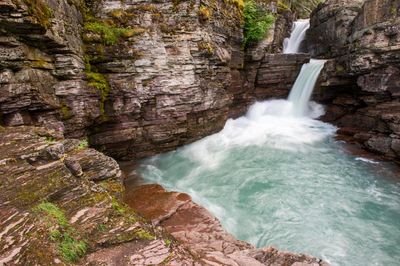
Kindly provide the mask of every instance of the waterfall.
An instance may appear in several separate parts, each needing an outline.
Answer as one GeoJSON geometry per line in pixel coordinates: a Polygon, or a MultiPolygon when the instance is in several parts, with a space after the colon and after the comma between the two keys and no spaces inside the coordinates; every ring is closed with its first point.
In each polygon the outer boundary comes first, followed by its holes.
{"type": "Polygon", "coordinates": [[[299,116],[307,115],[309,111],[308,108],[308,104],[316,82],[322,69],[323,69],[326,60],[321,60],[311,59],[309,63],[303,65],[299,75],[297,78],[288,98],[288,101],[292,102],[293,106],[292,111],[294,115],[299,116]]]}
{"type": "Polygon", "coordinates": [[[298,53],[300,48],[301,43],[305,38],[306,31],[307,31],[310,26],[310,24],[309,19],[305,20],[299,20],[295,22],[294,23],[293,29],[290,38],[285,38],[283,47],[284,45],[283,53],[286,54],[291,54],[298,53]]]}

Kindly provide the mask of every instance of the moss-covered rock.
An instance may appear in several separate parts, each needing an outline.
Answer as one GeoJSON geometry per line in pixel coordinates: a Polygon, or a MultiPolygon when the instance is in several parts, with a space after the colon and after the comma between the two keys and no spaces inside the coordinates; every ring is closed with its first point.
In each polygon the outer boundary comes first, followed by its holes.
{"type": "MultiPolygon", "coordinates": [[[[5,128],[0,134],[0,174],[1,178],[0,213],[2,217],[7,217],[0,226],[0,231],[7,241],[0,241],[0,262],[12,265],[46,265],[83,263],[93,252],[97,254],[105,248],[118,248],[120,244],[131,243],[137,247],[129,251],[132,255],[152,241],[164,238],[163,233],[156,230],[129,207],[122,203],[116,196],[121,197],[122,189],[118,164],[112,159],[101,154],[74,140],[63,139],[53,131],[34,127],[5,128]],[[80,165],[82,174],[77,177],[66,162],[71,160],[80,165]],[[53,157],[48,155],[55,152],[55,145],[59,156],[53,157]],[[91,182],[96,179],[106,179],[100,183],[91,182]]],[[[167,251],[173,257],[180,253],[172,248],[167,251]]],[[[179,252],[189,258],[189,254],[183,251],[179,252]]]]}

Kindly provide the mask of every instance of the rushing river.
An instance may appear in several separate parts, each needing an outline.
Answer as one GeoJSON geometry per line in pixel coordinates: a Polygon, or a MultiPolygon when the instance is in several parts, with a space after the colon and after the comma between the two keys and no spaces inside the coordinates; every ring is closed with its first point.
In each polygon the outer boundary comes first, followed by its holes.
{"type": "MultiPolygon", "coordinates": [[[[309,254],[319,257],[334,265],[371,265],[398,266],[400,262],[400,180],[394,174],[389,164],[353,156],[345,151],[341,142],[335,139],[336,127],[314,119],[324,112],[320,105],[308,101],[310,91],[303,87],[314,86],[314,81],[297,80],[288,100],[273,100],[254,104],[244,117],[227,121],[224,129],[220,132],[172,152],[141,161],[139,171],[147,183],[157,182],[170,190],[185,192],[191,195],[195,201],[208,209],[220,220],[225,229],[239,238],[260,247],[272,245],[284,250],[309,254]]],[[[304,67],[298,79],[316,79],[324,62],[314,61],[304,67]]]]}

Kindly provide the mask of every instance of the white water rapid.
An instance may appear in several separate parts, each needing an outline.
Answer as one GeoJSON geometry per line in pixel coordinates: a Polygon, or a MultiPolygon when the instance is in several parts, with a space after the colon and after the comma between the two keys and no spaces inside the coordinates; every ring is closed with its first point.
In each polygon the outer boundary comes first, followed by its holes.
{"type": "Polygon", "coordinates": [[[305,38],[306,31],[307,31],[310,26],[310,24],[309,19],[302,19],[304,20],[299,20],[294,22],[292,33],[291,32],[290,38],[286,38],[284,41],[283,53],[286,54],[292,54],[299,53],[299,51],[301,43],[305,38]]]}
{"type": "Polygon", "coordinates": [[[273,100],[254,103],[244,117],[228,120],[222,131],[171,152],[152,157],[141,162],[138,171],[147,183],[157,183],[169,190],[185,192],[191,195],[194,201],[205,207],[220,220],[225,229],[240,239],[251,243],[258,247],[275,246],[280,249],[313,255],[323,259],[334,266],[382,265],[389,266],[398,266],[400,259],[400,180],[391,177],[392,170],[382,162],[353,156],[344,150],[343,144],[334,138],[336,127],[314,119],[324,113],[322,106],[309,101],[313,88],[325,61],[312,60],[304,65],[287,100],[273,100]]]}

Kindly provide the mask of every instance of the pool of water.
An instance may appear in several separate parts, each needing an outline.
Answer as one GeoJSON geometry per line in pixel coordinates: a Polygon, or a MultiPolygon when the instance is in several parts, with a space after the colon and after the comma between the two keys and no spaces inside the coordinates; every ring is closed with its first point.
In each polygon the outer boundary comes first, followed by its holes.
{"type": "Polygon", "coordinates": [[[247,115],[235,120],[229,120],[222,131],[178,150],[142,161],[138,167],[139,172],[147,183],[158,183],[170,190],[185,192],[191,195],[195,201],[208,209],[220,220],[225,229],[240,239],[261,247],[272,245],[284,250],[309,254],[319,257],[334,265],[382,265],[389,266],[400,265],[400,180],[394,173],[394,168],[389,164],[354,156],[346,152],[341,142],[335,139],[336,128],[312,118],[321,114],[321,106],[315,104],[307,117],[299,117],[291,114],[291,102],[283,100],[276,100],[254,104],[247,115]]]}

